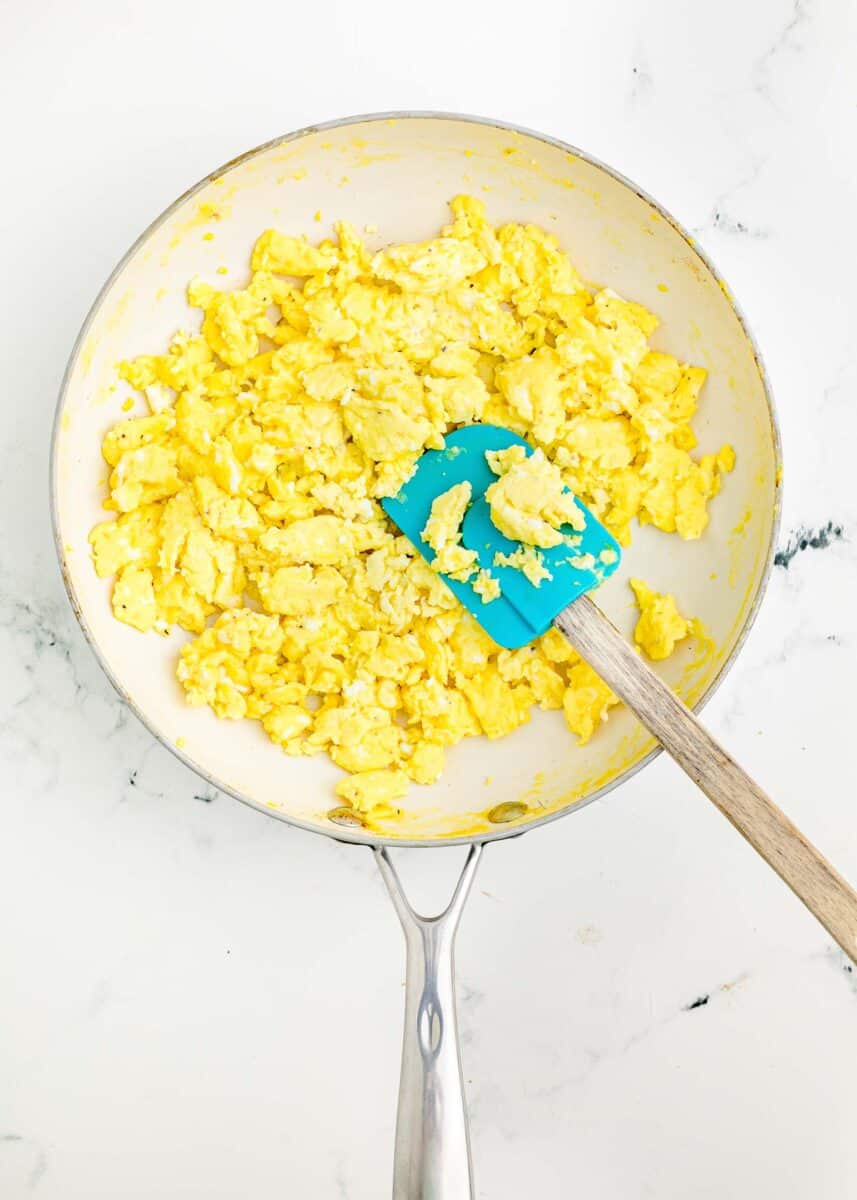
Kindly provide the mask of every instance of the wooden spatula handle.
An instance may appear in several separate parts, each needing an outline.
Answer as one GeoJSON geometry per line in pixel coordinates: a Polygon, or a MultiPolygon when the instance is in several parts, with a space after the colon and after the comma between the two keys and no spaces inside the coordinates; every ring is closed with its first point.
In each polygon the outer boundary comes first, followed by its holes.
{"type": "Polygon", "coordinates": [[[857,895],[756,783],[713,738],[667,684],[647,666],[637,652],[588,597],[583,595],[556,617],[554,622],[589,665],[633,712],[670,755],[789,886],[849,956],[857,962],[857,895]]]}

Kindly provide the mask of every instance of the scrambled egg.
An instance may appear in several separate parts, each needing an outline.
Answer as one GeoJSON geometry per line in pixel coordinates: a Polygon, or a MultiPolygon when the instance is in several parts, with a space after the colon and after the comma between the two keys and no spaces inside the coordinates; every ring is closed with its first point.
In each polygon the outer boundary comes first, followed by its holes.
{"type": "Polygon", "coordinates": [[[673,594],[660,594],[653,591],[641,579],[631,579],[629,582],[640,610],[640,617],[636,625],[634,635],[635,641],[651,660],[663,660],[672,654],[677,643],[692,634],[705,636],[700,621],[687,619],[680,614],[673,594]]]}
{"type": "Polygon", "coordinates": [[[533,586],[539,587],[544,580],[553,580],[553,575],[544,564],[543,556],[531,545],[520,545],[516,550],[508,554],[496,551],[493,561],[494,565],[509,567],[521,571],[533,586]]]}
{"type": "Polygon", "coordinates": [[[434,571],[448,575],[455,580],[464,581],[472,579],[472,587],[485,604],[501,596],[499,581],[486,569],[477,569],[478,553],[462,547],[462,523],[472,495],[472,488],[467,480],[436,497],[432,504],[429,518],[421,536],[436,554],[430,565],[434,571]]]}
{"type": "Polygon", "coordinates": [[[584,528],[584,518],[571,493],[567,491],[559,468],[547,459],[541,447],[528,456],[523,446],[514,445],[505,450],[487,453],[489,467],[501,477],[488,487],[485,493],[493,524],[509,539],[540,548],[552,548],[562,543],[563,536],[559,528],[564,523],[579,531],[584,528]]]}
{"type": "MultiPolygon", "coordinates": [[[[121,375],[146,398],[151,414],[119,421],[104,438],[112,517],[90,533],[95,569],[112,577],[115,617],[143,632],[181,627],[193,636],[181,648],[176,673],[189,701],[228,719],[254,719],[288,755],[327,754],[346,773],[336,790],[347,804],[394,810],[411,782],[428,783],[440,776],[447,748],[467,736],[504,737],[529,720],[533,707],[559,710],[582,742],[590,737],[616,699],[555,630],[520,651],[501,650],[461,607],[444,583],[385,517],[377,500],[397,493],[426,447],[442,448],[445,434],[460,423],[483,421],[510,427],[537,449],[526,469],[547,486],[548,467],[626,545],[633,520],[696,539],[706,527],[708,502],[735,461],[730,448],[694,459],[693,415],[706,373],[647,345],[658,318],[608,289],[590,292],[552,236],[529,224],[489,225],[482,202],[463,195],[452,202],[452,220],[436,240],[370,252],[345,222],[320,246],[270,229],[255,243],[247,286],[229,292],[192,280],[187,298],[202,314],[198,333],[177,333],[166,351],[121,364],[121,375]]],[[[561,500],[552,484],[534,505],[521,505],[519,465],[504,462],[492,495],[505,526],[546,536],[540,521],[561,500]]],[[[637,639],[656,657],[672,649],[680,622],[665,598],[638,591],[643,608],[637,639]]],[[[438,513],[438,556],[457,549],[438,513]]],[[[487,574],[478,583],[489,596],[497,582],[487,574]]]]}
{"type": "Polygon", "coordinates": [[[501,589],[499,581],[496,577],[492,575],[488,569],[483,568],[478,572],[476,577],[472,584],[473,589],[480,597],[484,603],[488,603],[500,597],[501,593],[501,589]]]}
{"type": "Polygon", "coordinates": [[[465,549],[461,544],[462,532],[461,526],[472,495],[472,489],[469,481],[463,481],[436,497],[432,504],[429,518],[421,536],[435,553],[435,557],[430,564],[433,570],[439,573],[449,574],[454,579],[465,581],[473,574],[478,557],[477,551],[465,549]]]}

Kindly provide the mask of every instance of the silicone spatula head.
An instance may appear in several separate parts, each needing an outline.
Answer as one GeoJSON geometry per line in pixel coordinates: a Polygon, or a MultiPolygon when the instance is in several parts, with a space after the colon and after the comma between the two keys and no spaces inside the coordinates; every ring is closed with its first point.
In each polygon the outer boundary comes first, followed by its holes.
{"type": "Polygon", "coordinates": [[[428,450],[420,457],[415,472],[396,496],[381,501],[384,510],[430,564],[436,552],[421,538],[435,498],[465,480],[471,484],[471,502],[462,525],[462,544],[477,554],[479,567],[488,570],[499,582],[502,596],[486,603],[469,583],[440,576],[496,643],[511,650],[525,645],[548,630],[554,618],[576,598],[600,585],[619,565],[621,546],[584,505],[575,500],[585,522],[580,531],[566,525],[561,531],[564,539],[560,545],[540,551],[543,564],[552,577],[535,586],[515,567],[495,565],[495,554],[510,555],[522,545],[507,538],[492,522],[485,491],[497,478],[488,465],[486,453],[520,445],[530,455],[534,449],[513,431],[481,423],[460,428],[447,436],[444,450],[428,450]]]}

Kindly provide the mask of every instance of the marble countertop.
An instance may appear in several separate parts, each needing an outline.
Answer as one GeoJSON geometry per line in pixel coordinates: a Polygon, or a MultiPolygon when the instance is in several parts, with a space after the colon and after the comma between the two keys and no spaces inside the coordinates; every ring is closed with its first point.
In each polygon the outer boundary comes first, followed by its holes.
{"type": "MultiPolygon", "coordinates": [[[[857,435],[854,264],[857,259],[857,141],[855,8],[844,0],[770,0],[702,6],[672,1],[483,6],[438,1],[418,20],[394,3],[234,6],[221,0],[129,6],[88,0],[76,5],[8,5],[0,18],[0,75],[7,170],[0,205],[4,255],[0,507],[0,1195],[6,1200],[376,1199],[389,1193],[403,989],[402,937],[368,852],[289,829],[211,791],[151,738],[118,701],[76,627],[54,563],[47,504],[47,454],[56,391],[76,330],[105,275],[151,217],[210,167],[280,132],[345,113],[411,107],[493,114],[574,141],[639,182],[691,228],[732,285],[763,347],[781,417],[786,462],[783,537],[763,611],[735,668],[705,712],[708,723],[847,877],[857,881],[857,774],[853,752],[857,655],[857,435]]],[[[606,799],[561,822],[486,852],[458,941],[460,1014],[479,1197],[838,1200],[853,1196],[857,1174],[857,973],[805,911],[671,763],[662,758],[606,799]]],[[[419,899],[441,904],[463,853],[404,851],[396,859],[419,899]]]]}

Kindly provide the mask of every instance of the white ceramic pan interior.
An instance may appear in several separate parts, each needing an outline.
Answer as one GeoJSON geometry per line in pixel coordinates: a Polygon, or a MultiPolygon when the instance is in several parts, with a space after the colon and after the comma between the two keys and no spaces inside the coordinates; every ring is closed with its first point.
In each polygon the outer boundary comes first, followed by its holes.
{"type": "Polygon", "coordinates": [[[69,591],[85,631],[114,683],[154,734],[218,787],[263,810],[306,827],[361,842],[423,843],[507,836],[597,795],[632,771],[652,748],[651,740],[627,711],[618,709],[587,746],[580,749],[558,712],[535,712],[529,724],[498,743],[472,738],[449,751],[447,770],[435,785],[410,789],[405,816],[371,829],[333,825],[334,785],[342,773],[325,758],[297,759],[282,754],[253,721],[228,723],[186,705],[174,675],[177,649],[188,634],[143,635],[113,619],[109,602],[110,582],[94,576],[86,535],[103,518],[104,476],[101,441],[131,390],[116,381],[118,360],[164,348],[176,328],[197,328],[200,316],[185,304],[185,284],[197,274],[220,286],[239,285],[246,278],[249,250],[260,232],[271,225],[318,240],[338,217],[378,229],[366,238],[372,248],[434,235],[447,219],[448,200],[463,190],[484,198],[493,221],[533,221],[557,235],[586,280],[612,288],[654,310],[663,321],[653,344],[709,369],[696,425],[702,453],[732,443],[738,463],[710,508],[711,522],[702,540],[687,543],[649,528],[637,531],[619,572],[599,593],[599,605],[629,635],[636,617],[627,578],[638,573],[657,589],[675,592],[682,610],[703,620],[714,642],[709,654],[690,644],[659,669],[691,703],[702,700],[724,674],[754,614],[766,577],[778,517],[779,463],[776,428],[759,356],[726,286],[685,233],[655,203],[608,169],[561,144],[530,133],[470,119],[423,115],[367,118],[307,130],[255,150],[202,181],[160,217],[129,252],[99,296],[71,358],[57,417],[54,460],[55,525],[69,591]]]}

